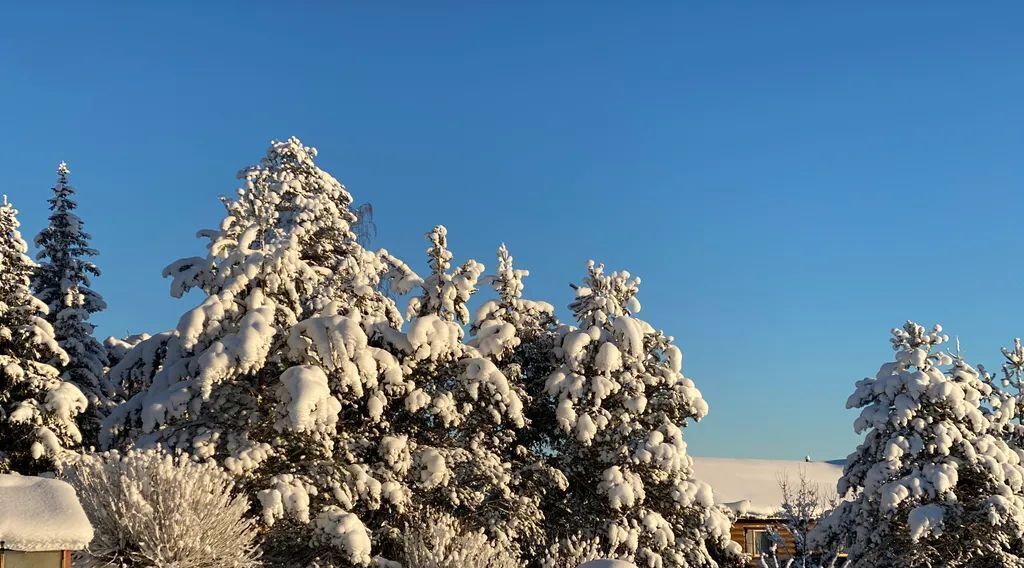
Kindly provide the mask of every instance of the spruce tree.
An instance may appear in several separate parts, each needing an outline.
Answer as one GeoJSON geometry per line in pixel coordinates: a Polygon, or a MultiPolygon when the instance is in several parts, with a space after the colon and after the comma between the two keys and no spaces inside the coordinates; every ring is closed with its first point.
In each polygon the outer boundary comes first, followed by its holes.
{"type": "MultiPolygon", "coordinates": [[[[1012,349],[1003,347],[1001,351],[1004,359],[999,380],[979,364],[978,368],[983,380],[992,388],[992,395],[989,399],[989,405],[991,409],[992,433],[1006,443],[1012,451],[1016,453],[1024,465],[1024,346],[1019,338],[1015,338],[1012,349]]],[[[1011,549],[1024,551],[1024,533],[1017,538],[1016,543],[1011,545],[1011,549]]],[[[1024,483],[1017,492],[1024,493],[1024,483]]]]}
{"type": "Polygon", "coordinates": [[[1001,369],[1001,376],[998,378],[980,368],[986,381],[997,394],[996,410],[1005,417],[1005,426],[1002,433],[1007,442],[1017,448],[1024,448],[1024,346],[1019,338],[1015,338],[1013,349],[1001,348],[1004,359],[1001,369]]]}
{"type": "Polygon", "coordinates": [[[992,411],[986,403],[993,391],[961,357],[937,350],[947,339],[939,325],[930,330],[909,321],[902,328],[894,329],[891,340],[896,360],[883,364],[875,377],[860,380],[846,407],[862,409],[853,429],[865,435],[863,443],[848,458],[837,492],[847,499],[822,520],[811,533],[812,545],[844,544],[853,567],[904,566],[909,568],[934,566],[963,567],[1023,566],[1024,562],[1019,544],[1024,528],[1024,468],[1019,455],[994,433],[1001,431],[1008,416],[992,411]]]}
{"type": "Polygon", "coordinates": [[[497,251],[497,270],[483,279],[495,290],[496,298],[485,302],[477,309],[470,330],[471,336],[468,344],[493,363],[507,379],[523,402],[526,426],[509,431],[510,437],[497,449],[511,467],[514,488],[520,498],[531,503],[540,516],[540,534],[524,543],[521,557],[537,561],[542,558],[551,544],[544,512],[563,502],[567,481],[561,471],[549,463],[557,438],[557,427],[552,421],[553,409],[544,391],[545,381],[555,367],[554,347],[558,324],[552,304],[524,298],[524,279],[530,271],[516,268],[511,255],[503,243],[497,251]]]}
{"type": "Polygon", "coordinates": [[[27,245],[20,235],[16,211],[4,196],[0,211],[0,472],[14,471],[25,474],[32,474],[51,469],[54,461],[66,450],[80,444],[81,434],[75,420],[77,415],[86,408],[87,400],[75,385],[61,380],[60,373],[54,365],[61,366],[68,362],[67,355],[54,338],[53,327],[46,321],[47,305],[31,294],[30,283],[35,264],[26,256],[27,245]]]}
{"type": "MultiPolygon", "coordinates": [[[[448,430],[423,428],[433,439],[433,444],[455,446],[456,481],[474,488],[460,509],[465,517],[475,508],[481,512],[472,516],[487,520],[481,525],[500,539],[509,541],[527,558],[530,550],[543,542],[540,503],[534,479],[544,466],[531,458],[519,442],[527,428],[525,391],[520,383],[520,371],[511,361],[501,342],[511,341],[516,332],[506,321],[497,325],[504,329],[502,339],[490,334],[491,323],[480,321],[489,310],[490,302],[481,307],[471,328],[472,338],[464,344],[454,344],[451,354],[425,360],[419,385],[435,401],[432,405],[441,417],[455,427],[448,430]],[[459,478],[474,480],[468,484],[459,478]]],[[[426,322],[435,325],[443,323],[461,343],[463,332],[461,324],[470,324],[467,302],[475,292],[485,266],[471,259],[449,273],[452,254],[448,251],[446,228],[439,226],[427,234],[431,245],[427,250],[431,272],[422,285],[422,296],[410,301],[410,309],[417,312],[410,324],[410,331],[426,322]]],[[[478,520],[466,525],[481,526],[478,520]]]]}
{"type": "Polygon", "coordinates": [[[537,518],[530,514],[506,514],[519,504],[509,485],[509,472],[484,425],[522,427],[522,405],[500,372],[463,343],[459,322],[482,266],[467,263],[466,269],[449,275],[443,240],[434,243],[434,273],[426,282],[386,251],[369,252],[357,242],[350,196],[344,186],[314,163],[315,151],[294,139],[274,143],[261,163],[241,172],[244,184],[235,198],[223,200],[227,213],[218,230],[202,233],[211,239],[207,256],[182,259],[167,267],[174,296],[196,287],[206,295],[199,306],[185,313],[174,331],[148,338],[125,353],[111,374],[126,378],[137,393],[107,419],[103,439],[107,445],[160,445],[216,461],[236,476],[260,509],[267,532],[265,558],[276,565],[366,565],[376,553],[388,555],[398,549],[402,532],[430,508],[443,508],[494,537],[515,541],[509,518],[537,518]],[[424,300],[406,326],[394,302],[380,291],[382,279],[388,279],[398,295],[422,285],[424,300]]]}
{"type": "Polygon", "coordinates": [[[562,533],[566,547],[578,546],[581,541],[594,541],[607,556],[632,561],[641,566],[670,566],[693,567],[740,565],[739,547],[729,539],[730,521],[714,504],[710,486],[693,478],[693,470],[682,432],[688,421],[702,419],[709,410],[694,382],[681,373],[682,355],[672,339],[635,316],[641,307],[636,297],[640,281],[625,272],[604,273],[603,266],[590,263],[584,285],[576,287],[577,297],[570,306],[579,327],[561,326],[555,352],[559,365],[547,379],[547,393],[554,401],[554,418],[562,435],[554,447],[554,461],[569,481],[565,500],[548,513],[550,527],[562,533]]]}
{"type": "Polygon", "coordinates": [[[70,359],[62,370],[64,379],[78,386],[88,399],[89,407],[79,420],[86,446],[96,446],[98,439],[99,425],[116,402],[116,389],[105,377],[105,368],[108,362],[105,349],[94,336],[94,327],[88,320],[91,315],[106,308],[106,304],[100,295],[91,289],[91,278],[101,273],[89,258],[98,255],[89,245],[90,235],[83,230],[84,223],[76,214],[75,190],[68,182],[69,168],[62,161],[57,168],[58,179],[49,202],[50,214],[47,225],[36,237],[38,267],[33,274],[32,287],[38,298],[47,304],[49,311],[47,318],[53,327],[56,339],[70,359]]]}
{"type": "Polygon", "coordinates": [[[398,325],[402,319],[393,302],[378,292],[379,279],[388,269],[386,252],[374,253],[361,248],[351,227],[356,219],[350,208],[352,199],[343,185],[313,162],[317,152],[294,138],[273,143],[260,163],[239,173],[243,185],[232,199],[222,198],[226,213],[218,229],[199,233],[210,240],[207,256],[181,259],[168,266],[163,273],[172,278],[171,293],[178,298],[193,287],[206,294],[199,306],[184,313],[175,330],[146,339],[127,352],[111,374],[129,378],[137,394],[115,409],[104,425],[101,438],[105,446],[159,445],[216,461],[237,477],[253,498],[259,493],[266,525],[275,525],[267,546],[298,563],[315,559],[320,545],[359,565],[369,561],[366,530],[357,517],[333,508],[347,474],[345,449],[336,440],[342,393],[353,387],[353,357],[363,364],[366,381],[389,369],[387,356],[379,353],[380,363],[351,343],[353,334],[363,339],[377,321],[398,325]],[[331,353],[332,382],[322,368],[298,363],[306,359],[306,335],[353,349],[331,353]],[[345,338],[316,335],[324,323],[352,323],[345,338]],[[284,542],[292,550],[273,549],[284,542]]]}

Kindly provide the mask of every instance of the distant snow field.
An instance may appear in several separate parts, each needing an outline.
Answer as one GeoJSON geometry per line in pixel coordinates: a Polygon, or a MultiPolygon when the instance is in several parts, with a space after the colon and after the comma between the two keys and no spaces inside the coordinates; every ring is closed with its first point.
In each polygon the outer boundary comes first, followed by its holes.
{"type": "Polygon", "coordinates": [[[779,481],[787,476],[792,480],[802,473],[808,481],[819,486],[826,491],[834,491],[843,472],[843,466],[827,462],[809,462],[790,460],[745,459],[693,457],[695,478],[702,480],[712,486],[716,503],[727,507],[739,515],[763,517],[775,515],[784,501],[779,481]]]}

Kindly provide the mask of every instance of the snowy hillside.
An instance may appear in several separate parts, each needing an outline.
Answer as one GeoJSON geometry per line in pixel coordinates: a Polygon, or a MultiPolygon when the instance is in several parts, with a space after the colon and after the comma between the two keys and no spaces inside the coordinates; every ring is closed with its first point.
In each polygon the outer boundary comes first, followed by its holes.
{"type": "Polygon", "coordinates": [[[803,471],[809,482],[817,484],[826,491],[834,492],[844,467],[830,462],[810,462],[786,460],[744,459],[693,457],[695,477],[710,484],[714,490],[715,502],[728,507],[739,515],[765,517],[776,514],[783,500],[779,479],[786,476],[795,477],[803,471]]]}

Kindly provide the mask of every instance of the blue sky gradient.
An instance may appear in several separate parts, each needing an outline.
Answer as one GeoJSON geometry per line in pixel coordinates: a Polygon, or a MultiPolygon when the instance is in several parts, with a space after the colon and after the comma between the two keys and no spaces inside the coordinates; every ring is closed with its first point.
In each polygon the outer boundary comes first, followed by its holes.
{"type": "Polygon", "coordinates": [[[261,157],[269,140],[295,135],[320,149],[320,165],[346,183],[358,202],[374,203],[380,245],[424,269],[425,231],[445,223],[456,259],[473,257],[491,266],[498,243],[506,242],[520,265],[531,270],[526,293],[565,309],[590,257],[641,276],[642,316],[676,337],[685,354],[684,372],[695,379],[711,405],[711,415],[686,433],[696,455],[828,459],[846,456],[858,442],[843,404],[857,381],[890,357],[887,330],[909,318],[943,324],[973,361],[998,364],[998,348],[1024,332],[1020,220],[1024,205],[1024,39],[1020,4],[904,3],[612,3],[299,3],[209,2],[8,5],[0,29],[0,189],[20,208],[26,237],[40,230],[56,164],[67,159],[104,276],[94,283],[111,307],[95,318],[102,335],[169,329],[196,298],[172,300],[159,271],[172,260],[205,252],[195,230],[215,225],[223,212],[216,196],[234,192],[236,171],[261,157]]]}

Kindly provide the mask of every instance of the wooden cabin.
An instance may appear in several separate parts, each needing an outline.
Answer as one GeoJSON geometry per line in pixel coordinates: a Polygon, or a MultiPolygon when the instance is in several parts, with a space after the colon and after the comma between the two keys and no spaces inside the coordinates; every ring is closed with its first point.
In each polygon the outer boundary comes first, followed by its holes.
{"type": "Polygon", "coordinates": [[[843,466],[837,463],[824,462],[693,457],[695,477],[708,483],[712,487],[716,503],[728,509],[735,519],[731,531],[731,537],[751,558],[751,566],[760,566],[761,555],[772,545],[770,535],[773,530],[783,539],[776,551],[781,558],[793,555],[793,538],[782,525],[779,513],[783,499],[780,480],[787,477],[794,484],[801,473],[811,482],[827,490],[834,490],[843,472],[843,466]]]}
{"type": "Polygon", "coordinates": [[[63,481],[39,477],[4,474],[0,476],[0,568],[72,568],[72,551],[84,549],[93,538],[93,529],[84,512],[73,488],[63,481]]]}

